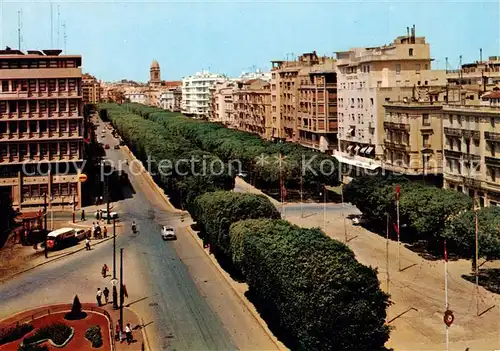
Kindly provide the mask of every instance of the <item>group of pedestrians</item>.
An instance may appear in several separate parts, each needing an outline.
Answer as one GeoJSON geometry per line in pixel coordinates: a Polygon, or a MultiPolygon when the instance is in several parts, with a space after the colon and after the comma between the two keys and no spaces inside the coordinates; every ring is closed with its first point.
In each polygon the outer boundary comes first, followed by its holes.
{"type": "Polygon", "coordinates": [[[96,239],[107,238],[108,234],[107,228],[105,225],[102,230],[98,222],[93,222],[92,225],[92,231],[94,239],[96,239]]]}
{"type": "Polygon", "coordinates": [[[120,342],[121,344],[125,339],[129,345],[133,342],[133,338],[132,329],[130,325],[130,323],[127,323],[123,331],[121,330],[120,321],[119,319],[115,326],[115,340],[120,342]]]}
{"type": "Polygon", "coordinates": [[[109,303],[109,294],[110,292],[108,288],[106,287],[102,290],[99,288],[97,289],[96,298],[98,306],[100,307],[109,303]],[[104,305],[102,302],[102,298],[104,295],[104,305]]]}

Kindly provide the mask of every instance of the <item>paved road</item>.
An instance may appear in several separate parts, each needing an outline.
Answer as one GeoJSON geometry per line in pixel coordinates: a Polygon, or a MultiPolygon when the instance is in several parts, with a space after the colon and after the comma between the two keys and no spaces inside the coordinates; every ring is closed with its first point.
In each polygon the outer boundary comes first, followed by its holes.
{"type": "MultiPolygon", "coordinates": [[[[129,291],[130,301],[140,300],[131,307],[139,311],[146,323],[153,322],[147,329],[153,350],[231,350],[236,349],[228,333],[215,313],[198,290],[189,273],[187,268],[177,255],[172,242],[162,242],[159,235],[161,223],[178,223],[180,215],[162,210],[154,201],[151,193],[146,194],[141,191],[146,186],[144,178],[140,176],[129,176],[136,193],[131,197],[119,203],[119,211],[126,225],[126,234],[117,238],[117,246],[125,249],[125,284],[129,283],[129,291]],[[134,235],[127,228],[134,219],[138,225],[139,233],[134,235]]],[[[78,293],[85,301],[93,301],[96,287],[107,283],[98,274],[103,263],[107,263],[111,267],[109,259],[112,255],[112,245],[104,245],[84,254],[78,254],[44,266],[20,276],[0,286],[0,300],[3,306],[0,310],[0,319],[13,312],[44,304],[59,302],[61,298],[69,298],[78,293]],[[89,272],[97,272],[89,277],[89,272]]],[[[107,158],[115,162],[125,157],[123,150],[107,150],[107,158]]],[[[112,147],[116,142],[108,131],[105,138],[98,137],[104,143],[109,143],[112,147]]],[[[100,123],[100,129],[105,125],[100,123]]]]}

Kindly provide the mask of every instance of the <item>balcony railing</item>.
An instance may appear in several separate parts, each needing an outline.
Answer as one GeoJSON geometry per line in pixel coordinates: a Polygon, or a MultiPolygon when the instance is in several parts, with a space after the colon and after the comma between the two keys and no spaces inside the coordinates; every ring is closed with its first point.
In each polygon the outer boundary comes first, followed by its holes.
{"type": "Polygon", "coordinates": [[[445,149],[444,151],[445,157],[456,158],[460,158],[462,157],[462,153],[461,151],[449,150],[445,149]]]}
{"type": "Polygon", "coordinates": [[[476,140],[480,139],[480,133],[479,131],[471,130],[463,130],[463,132],[462,133],[465,138],[476,139],[476,140]]]}
{"type": "Polygon", "coordinates": [[[500,142],[500,133],[493,132],[489,132],[485,131],[484,134],[484,138],[487,140],[493,141],[497,141],[500,142]]]}
{"type": "Polygon", "coordinates": [[[460,129],[445,127],[444,130],[444,134],[447,135],[454,136],[458,136],[458,137],[462,136],[462,131],[460,129]]]}
{"type": "MultiPolygon", "coordinates": [[[[384,128],[387,129],[392,129],[409,131],[410,129],[410,125],[408,124],[402,123],[388,122],[384,122],[384,128]]],[[[372,128],[374,127],[369,127],[372,128]]],[[[371,121],[370,123],[372,123],[371,121]]]]}
{"type": "Polygon", "coordinates": [[[495,157],[485,157],[485,163],[488,167],[489,166],[497,168],[500,168],[500,159],[495,157]]]}
{"type": "Polygon", "coordinates": [[[384,144],[387,149],[391,149],[403,151],[408,151],[410,150],[410,146],[408,145],[398,143],[390,141],[391,140],[384,140],[384,144]]]}

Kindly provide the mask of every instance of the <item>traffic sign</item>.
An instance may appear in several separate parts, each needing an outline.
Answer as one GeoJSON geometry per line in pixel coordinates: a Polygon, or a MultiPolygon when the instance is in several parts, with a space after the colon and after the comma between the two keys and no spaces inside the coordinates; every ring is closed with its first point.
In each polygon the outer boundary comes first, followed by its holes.
{"type": "Polygon", "coordinates": [[[448,326],[446,327],[450,327],[454,321],[454,316],[452,311],[451,310],[447,310],[446,312],[445,310],[443,321],[444,319],[444,323],[448,326]]]}
{"type": "Polygon", "coordinates": [[[87,179],[87,175],[82,173],[83,174],[79,174],[78,177],[79,182],[84,183],[87,179]]]}

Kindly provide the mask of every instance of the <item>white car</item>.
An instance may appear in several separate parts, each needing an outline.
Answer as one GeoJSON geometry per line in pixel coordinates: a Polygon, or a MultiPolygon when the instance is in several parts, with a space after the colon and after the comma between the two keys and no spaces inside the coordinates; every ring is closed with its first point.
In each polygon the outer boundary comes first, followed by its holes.
{"type": "Polygon", "coordinates": [[[245,172],[239,172],[237,175],[238,177],[243,178],[247,177],[248,174],[245,172]]]}
{"type": "Polygon", "coordinates": [[[163,226],[162,229],[161,235],[163,240],[176,240],[176,236],[175,231],[172,227],[167,226],[163,226]]]}
{"type": "MultiPolygon", "coordinates": [[[[101,217],[103,219],[108,219],[108,214],[107,209],[102,209],[98,211],[95,212],[95,216],[97,219],[97,215],[99,211],[100,211],[101,217]]],[[[109,212],[109,218],[111,219],[118,218],[118,214],[115,212],[109,212]]]]}

